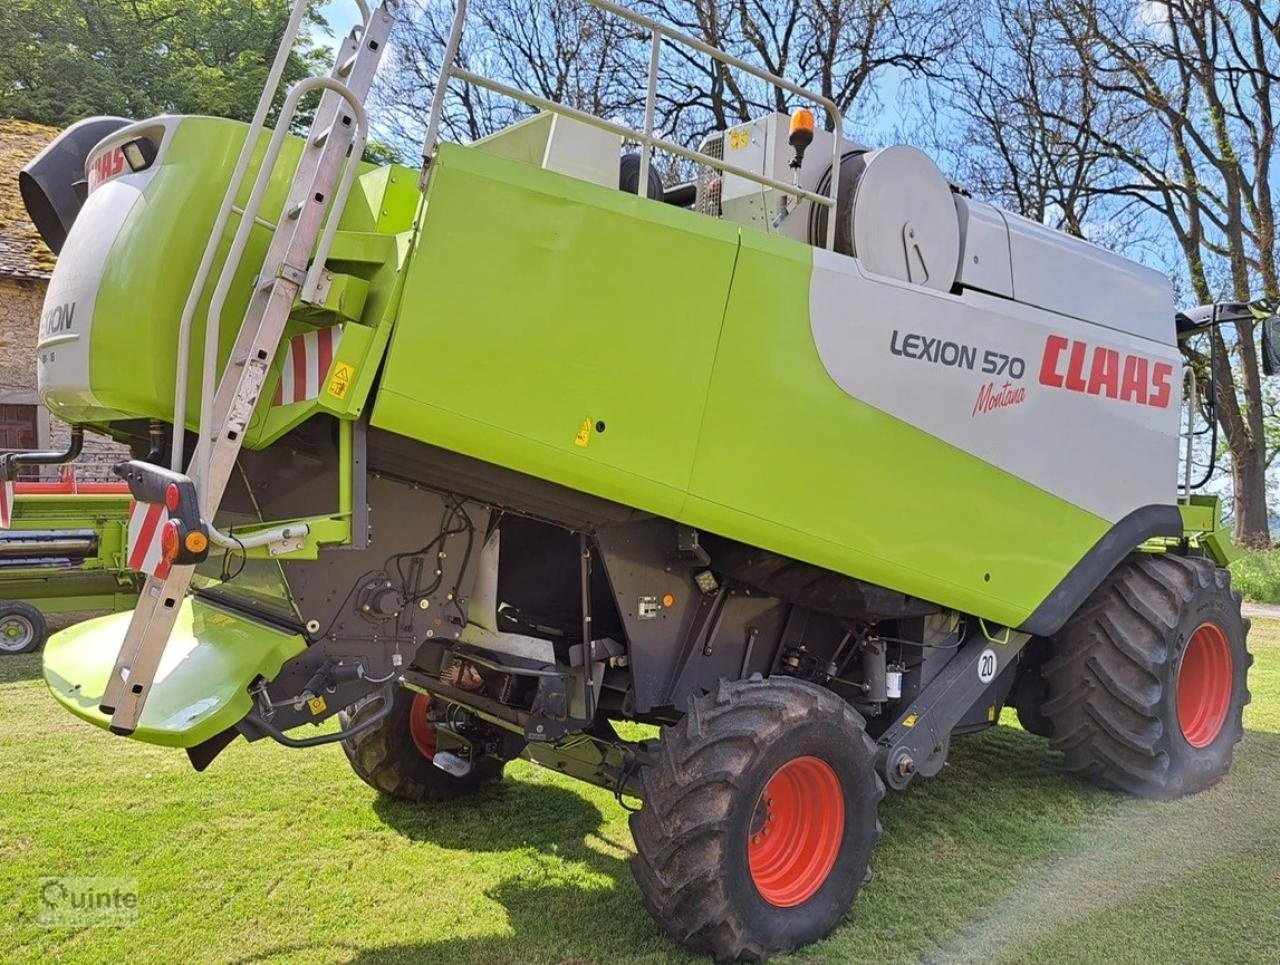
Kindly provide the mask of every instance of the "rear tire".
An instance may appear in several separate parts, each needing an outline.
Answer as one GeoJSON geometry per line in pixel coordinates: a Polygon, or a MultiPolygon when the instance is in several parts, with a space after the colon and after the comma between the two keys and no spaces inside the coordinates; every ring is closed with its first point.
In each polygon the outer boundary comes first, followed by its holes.
{"type": "MultiPolygon", "coordinates": [[[[473,794],[489,783],[501,778],[506,762],[492,757],[485,757],[476,762],[465,776],[456,777],[433,765],[435,729],[428,719],[432,698],[403,688],[395,688],[392,713],[377,725],[342,742],[343,749],[355,773],[367,784],[388,797],[413,803],[453,800],[473,794]]],[[[372,694],[338,714],[343,730],[381,710],[381,694],[372,694]]]]}
{"type": "Polygon", "coordinates": [[[40,649],[47,637],[47,624],[44,616],[40,610],[27,603],[19,601],[2,601],[0,605],[0,655],[12,655],[30,653],[40,649]]]}
{"type": "Polygon", "coordinates": [[[631,867],[650,913],[668,932],[692,950],[713,955],[718,960],[758,960],[808,944],[827,935],[848,912],[866,875],[869,853],[880,832],[875,813],[885,787],[874,770],[875,748],[858,713],[831,691],[790,678],[721,682],[716,692],[694,701],[682,722],[663,730],[659,759],[642,773],[645,806],[629,819],[637,851],[631,867]]]}
{"type": "Polygon", "coordinates": [[[1042,709],[1053,725],[1052,745],[1064,753],[1067,769],[1103,787],[1153,799],[1169,800],[1213,786],[1229,770],[1235,745],[1242,737],[1242,708],[1250,701],[1246,675],[1252,660],[1246,645],[1249,623],[1240,616],[1240,594],[1231,589],[1229,572],[1203,558],[1161,554],[1135,554],[1113,572],[1055,637],[1053,655],[1042,668],[1050,693],[1042,709]]]}

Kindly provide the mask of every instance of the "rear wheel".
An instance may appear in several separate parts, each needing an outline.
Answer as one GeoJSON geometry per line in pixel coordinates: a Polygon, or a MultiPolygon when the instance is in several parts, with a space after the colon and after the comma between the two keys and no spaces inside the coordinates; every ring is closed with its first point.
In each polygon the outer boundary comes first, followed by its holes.
{"type": "Polygon", "coordinates": [[[721,683],[715,693],[696,700],[682,722],[664,730],[658,761],[642,773],[645,806],[630,819],[638,853],[631,865],[650,913],[669,933],[693,950],[714,955],[718,960],[759,959],[822,939],[847,913],[865,877],[870,850],[878,835],[876,809],[884,788],[874,769],[875,748],[859,715],[832,692],[791,678],[757,679],[721,683]]]}
{"type": "Polygon", "coordinates": [[[1104,787],[1162,800],[1200,791],[1216,783],[1230,768],[1234,746],[1242,737],[1242,709],[1250,700],[1246,677],[1252,659],[1246,645],[1248,622],[1240,616],[1240,593],[1231,590],[1229,573],[1206,559],[1165,554],[1137,554],[1124,563],[1094,593],[1054,639],[1054,654],[1042,668],[1050,691],[1043,709],[1053,726],[1052,744],[1064,753],[1068,769],[1104,787]]]}
{"type": "Polygon", "coordinates": [[[2,601],[0,605],[0,654],[21,654],[33,652],[43,644],[47,636],[47,624],[41,611],[32,605],[19,601],[2,601]]]}
{"type": "MultiPolygon", "coordinates": [[[[377,725],[342,742],[343,749],[355,773],[367,784],[389,797],[415,803],[450,800],[469,795],[502,776],[505,761],[486,756],[475,762],[468,774],[458,777],[436,767],[433,761],[436,751],[436,728],[431,719],[432,697],[398,687],[394,692],[392,713],[377,725]]],[[[343,729],[356,725],[381,709],[381,694],[374,694],[359,701],[339,714],[343,729]]]]}

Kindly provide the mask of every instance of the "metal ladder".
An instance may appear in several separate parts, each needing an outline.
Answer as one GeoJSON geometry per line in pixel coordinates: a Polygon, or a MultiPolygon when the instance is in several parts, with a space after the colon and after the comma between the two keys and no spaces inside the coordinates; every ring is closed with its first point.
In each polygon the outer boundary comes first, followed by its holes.
{"type": "MultiPolygon", "coordinates": [[[[179,361],[175,386],[174,460],[182,457],[191,322],[231,214],[239,215],[240,222],[213,293],[206,320],[199,440],[187,473],[195,482],[203,518],[211,524],[235,466],[243,438],[297,297],[306,302],[324,301],[324,264],[369,134],[364,104],[387,41],[397,0],[384,0],[371,10],[365,0],[355,0],[364,21],[343,40],[330,76],[305,78],[290,89],[244,208],[234,205],[310,1],[296,1],[189,295],[179,329],[179,361]],[[217,379],[219,322],[254,225],[270,227],[273,235],[224,373],[217,379]],[[258,216],[291,123],[302,97],[314,90],[324,91],[277,224],[266,222],[258,216]]],[[[98,709],[111,717],[110,730],[123,735],[135,731],[196,567],[176,564],[162,576],[148,576],[98,709]]]]}

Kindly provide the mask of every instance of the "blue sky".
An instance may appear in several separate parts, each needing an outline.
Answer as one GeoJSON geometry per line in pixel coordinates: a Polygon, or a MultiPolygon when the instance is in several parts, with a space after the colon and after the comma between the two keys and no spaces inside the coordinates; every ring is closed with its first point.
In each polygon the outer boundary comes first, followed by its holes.
{"type": "Polygon", "coordinates": [[[358,19],[358,11],[354,0],[327,0],[320,6],[319,11],[329,23],[335,37],[345,35],[347,31],[358,19]]]}

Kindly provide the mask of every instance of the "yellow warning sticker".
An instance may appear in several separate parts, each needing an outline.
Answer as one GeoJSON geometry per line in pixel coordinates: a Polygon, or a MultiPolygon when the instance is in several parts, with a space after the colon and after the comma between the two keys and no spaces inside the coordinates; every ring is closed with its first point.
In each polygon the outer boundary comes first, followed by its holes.
{"type": "Polygon", "coordinates": [[[308,708],[314,716],[319,716],[325,712],[327,705],[323,696],[318,696],[311,698],[308,702],[308,708]]]}
{"type": "Polygon", "coordinates": [[[354,367],[346,363],[339,362],[335,366],[327,387],[327,393],[340,400],[344,400],[354,378],[355,371],[354,367]]]}
{"type": "Polygon", "coordinates": [[[728,133],[728,141],[730,149],[735,150],[739,150],[749,146],[751,139],[751,135],[750,128],[746,127],[732,128],[728,133]]]}
{"type": "Polygon", "coordinates": [[[913,728],[916,724],[918,720],[918,714],[913,713],[904,718],[902,723],[905,728],[913,728]]]}
{"type": "Polygon", "coordinates": [[[588,418],[583,420],[582,424],[575,437],[574,444],[579,447],[585,448],[589,447],[592,428],[592,421],[588,418]]]}
{"type": "Polygon", "coordinates": [[[996,707],[993,705],[988,707],[987,718],[989,722],[994,722],[996,719],[996,707]]]}

